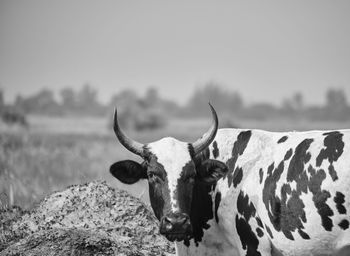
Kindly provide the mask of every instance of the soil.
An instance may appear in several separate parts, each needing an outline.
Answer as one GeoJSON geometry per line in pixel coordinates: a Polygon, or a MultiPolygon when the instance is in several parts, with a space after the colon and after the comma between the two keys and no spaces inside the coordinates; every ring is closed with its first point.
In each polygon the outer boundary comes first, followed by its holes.
{"type": "Polygon", "coordinates": [[[72,186],[63,191],[54,193],[48,196],[29,212],[23,211],[17,207],[0,212],[0,256],[7,255],[23,256],[28,255],[58,255],[145,255],[175,255],[174,245],[160,235],[158,229],[158,222],[149,208],[138,199],[124,191],[111,188],[105,182],[95,181],[85,184],[72,186]]]}

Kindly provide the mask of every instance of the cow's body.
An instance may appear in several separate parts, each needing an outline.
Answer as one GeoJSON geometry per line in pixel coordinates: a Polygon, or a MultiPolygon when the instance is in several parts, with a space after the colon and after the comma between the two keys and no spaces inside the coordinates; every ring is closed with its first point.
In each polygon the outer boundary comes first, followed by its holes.
{"type": "MultiPolygon", "coordinates": [[[[281,133],[274,133],[258,130],[220,129],[217,133],[214,141],[206,151],[202,152],[202,157],[220,160],[228,165],[229,169],[228,175],[219,180],[211,194],[213,218],[208,221],[210,228],[204,231],[202,239],[197,247],[193,241],[188,247],[179,241],[177,244],[178,255],[282,255],[328,255],[332,255],[341,248],[350,245],[350,231],[349,227],[350,211],[350,130],[345,130],[329,132],[320,131],[281,133]]],[[[201,213],[209,209],[201,209],[201,213]]]]}
{"type": "Polygon", "coordinates": [[[127,137],[119,128],[116,112],[114,129],[119,141],[130,151],[142,157],[144,161],[140,164],[130,160],[116,162],[110,167],[111,174],[124,183],[132,184],[141,179],[148,179],[151,205],[160,223],[160,232],[171,241],[176,241],[177,254],[182,256],[203,255],[273,256],[308,255],[336,255],[340,251],[346,251],[344,255],[350,255],[350,130],[276,133],[257,130],[224,129],[218,130],[218,121],[215,111],[212,106],[213,124],[206,134],[194,143],[184,142],[168,137],[146,144],[142,144],[127,137]]]}

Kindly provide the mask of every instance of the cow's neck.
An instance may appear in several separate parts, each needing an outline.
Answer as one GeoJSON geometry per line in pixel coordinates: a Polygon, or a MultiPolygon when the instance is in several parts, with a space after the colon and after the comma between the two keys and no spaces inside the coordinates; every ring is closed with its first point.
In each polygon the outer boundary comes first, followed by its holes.
{"type": "MultiPolygon", "coordinates": [[[[182,256],[194,256],[200,255],[207,256],[218,255],[222,256],[235,255],[239,255],[235,245],[230,243],[227,239],[226,233],[224,229],[219,225],[220,221],[217,215],[217,210],[219,201],[218,196],[220,193],[216,192],[214,193],[216,187],[212,187],[208,194],[208,197],[203,197],[197,201],[201,202],[202,215],[196,219],[190,221],[194,221],[194,238],[190,240],[190,243],[186,245],[184,242],[176,242],[176,251],[177,255],[182,256]],[[212,210],[210,212],[205,210],[204,205],[212,210]]],[[[208,188],[201,188],[203,193],[208,188]]],[[[192,215],[192,219],[196,217],[192,215]]],[[[200,213],[198,210],[198,214],[200,213]]]]}
{"type": "Polygon", "coordinates": [[[235,246],[229,243],[226,238],[223,228],[218,225],[220,221],[217,212],[221,199],[221,193],[216,190],[216,185],[206,185],[199,183],[195,185],[193,192],[193,197],[191,215],[191,222],[193,226],[193,231],[194,237],[187,244],[183,242],[177,242],[176,247],[177,255],[185,256],[198,255],[227,255],[224,253],[230,252],[230,256],[235,250],[235,246]]]}

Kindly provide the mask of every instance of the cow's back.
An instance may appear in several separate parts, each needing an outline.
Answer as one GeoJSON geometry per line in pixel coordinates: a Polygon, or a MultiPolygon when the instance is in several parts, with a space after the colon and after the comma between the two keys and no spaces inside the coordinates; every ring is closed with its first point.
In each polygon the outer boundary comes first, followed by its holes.
{"type": "Polygon", "coordinates": [[[210,157],[225,162],[229,168],[229,172],[225,178],[219,181],[216,187],[216,192],[220,194],[221,201],[216,214],[220,220],[218,224],[225,233],[244,255],[248,252],[265,254],[271,252],[271,243],[279,251],[287,255],[308,255],[332,252],[335,249],[350,243],[349,223],[350,199],[350,130],[276,133],[254,130],[220,129],[210,148],[210,157]]]}

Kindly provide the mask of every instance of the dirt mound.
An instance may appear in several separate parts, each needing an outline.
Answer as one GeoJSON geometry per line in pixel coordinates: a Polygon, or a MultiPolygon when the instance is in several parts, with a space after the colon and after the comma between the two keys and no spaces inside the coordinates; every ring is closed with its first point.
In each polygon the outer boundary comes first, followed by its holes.
{"type": "Polygon", "coordinates": [[[47,197],[31,211],[14,220],[0,217],[2,229],[0,233],[0,255],[166,255],[174,253],[173,245],[164,238],[158,234],[158,224],[152,212],[139,200],[133,197],[126,192],[112,189],[104,182],[92,182],[82,185],[72,186],[63,191],[54,193],[47,197]]]}

